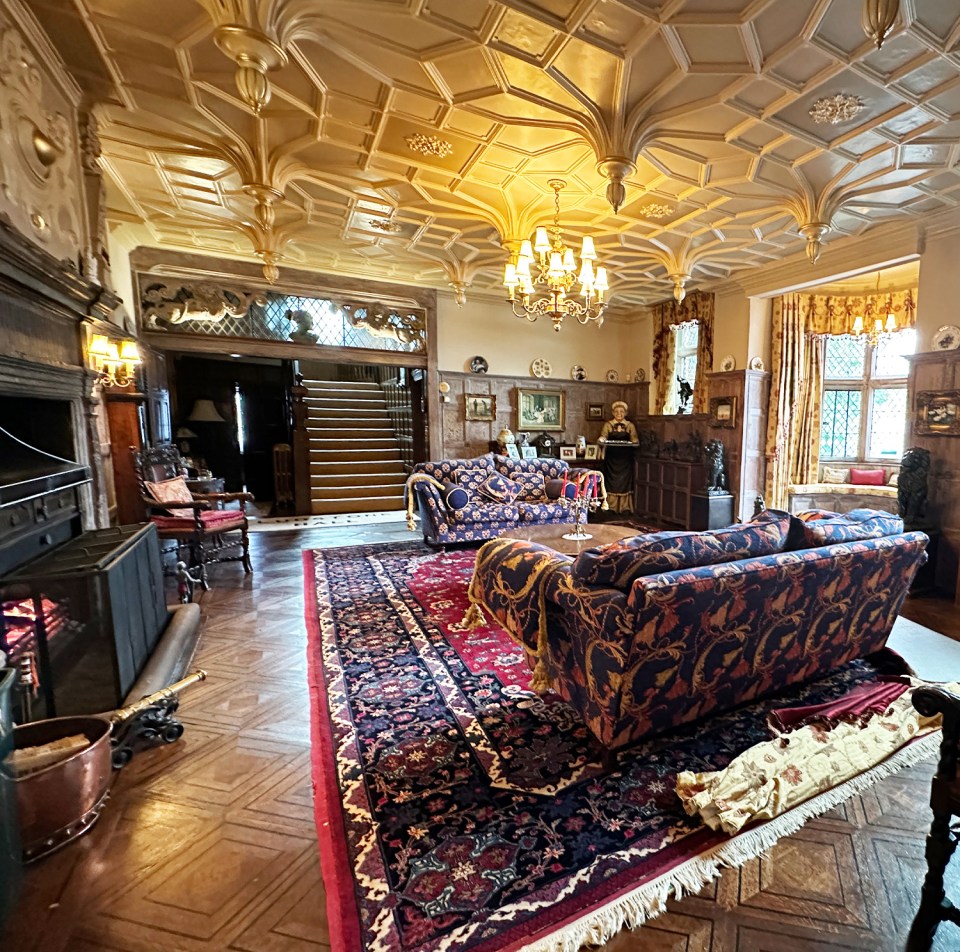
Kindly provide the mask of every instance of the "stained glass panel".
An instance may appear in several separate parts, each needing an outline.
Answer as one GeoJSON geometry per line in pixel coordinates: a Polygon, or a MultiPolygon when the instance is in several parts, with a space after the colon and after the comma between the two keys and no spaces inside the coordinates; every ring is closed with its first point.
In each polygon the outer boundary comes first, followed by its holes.
{"type": "Polygon", "coordinates": [[[861,416],[862,391],[857,390],[828,390],[824,392],[821,414],[820,450],[821,458],[828,459],[856,458],[858,454],[861,416]]]}
{"type": "Polygon", "coordinates": [[[871,407],[867,454],[870,459],[882,459],[899,460],[903,454],[907,403],[907,391],[903,388],[883,388],[874,390],[871,397],[871,407]]]}
{"type": "Polygon", "coordinates": [[[827,341],[824,374],[824,379],[863,379],[865,375],[865,360],[866,342],[864,336],[830,336],[827,341]]]}
{"type": "Polygon", "coordinates": [[[888,378],[906,378],[909,373],[909,361],[905,359],[906,355],[914,354],[916,347],[916,332],[912,328],[899,331],[891,335],[882,337],[875,348],[874,367],[874,376],[888,378]]]}

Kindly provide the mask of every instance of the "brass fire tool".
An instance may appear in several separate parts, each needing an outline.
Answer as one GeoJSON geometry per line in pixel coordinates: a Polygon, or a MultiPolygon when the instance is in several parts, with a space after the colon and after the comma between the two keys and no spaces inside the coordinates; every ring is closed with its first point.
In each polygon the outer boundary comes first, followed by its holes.
{"type": "Polygon", "coordinates": [[[174,716],[179,706],[179,694],[186,688],[207,678],[206,672],[200,669],[190,675],[125,707],[99,715],[111,723],[112,765],[119,770],[132,760],[136,745],[164,743],[173,743],[183,735],[184,725],[174,716]]]}

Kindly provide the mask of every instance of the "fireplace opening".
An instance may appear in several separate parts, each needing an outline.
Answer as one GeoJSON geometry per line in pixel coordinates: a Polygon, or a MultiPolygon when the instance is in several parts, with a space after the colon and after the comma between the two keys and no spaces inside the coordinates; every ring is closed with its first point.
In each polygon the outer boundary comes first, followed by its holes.
{"type": "MultiPolygon", "coordinates": [[[[16,397],[0,394],[0,425],[18,439],[44,452],[69,460],[77,460],[75,437],[73,425],[72,405],[70,401],[29,397],[16,397]]],[[[4,461],[0,459],[0,472],[4,471],[4,461]]]]}

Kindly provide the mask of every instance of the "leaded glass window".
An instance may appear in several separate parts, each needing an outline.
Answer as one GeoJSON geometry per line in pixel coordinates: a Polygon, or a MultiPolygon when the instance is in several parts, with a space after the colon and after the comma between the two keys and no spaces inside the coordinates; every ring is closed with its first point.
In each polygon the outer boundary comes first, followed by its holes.
{"type": "MultiPolygon", "coordinates": [[[[697,354],[699,339],[699,325],[695,320],[673,326],[673,330],[676,336],[675,375],[687,381],[692,388],[695,384],[697,365],[697,354]]],[[[677,401],[679,406],[679,382],[676,383],[678,396],[677,401]]],[[[689,403],[686,408],[688,412],[692,412],[692,407],[689,403]]]]}
{"type": "Polygon", "coordinates": [[[907,407],[907,381],[909,362],[906,357],[914,352],[916,341],[915,331],[907,329],[883,337],[875,344],[870,344],[866,336],[845,335],[827,338],[824,371],[824,391],[821,412],[820,455],[823,460],[867,460],[879,462],[897,462],[903,454],[907,407]]]}

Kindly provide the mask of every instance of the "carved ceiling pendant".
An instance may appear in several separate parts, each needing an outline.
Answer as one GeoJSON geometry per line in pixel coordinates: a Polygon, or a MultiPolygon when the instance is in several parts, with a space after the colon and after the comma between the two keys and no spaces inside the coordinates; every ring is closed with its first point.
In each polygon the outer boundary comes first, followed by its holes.
{"type": "Polygon", "coordinates": [[[900,11],[900,5],[899,0],[863,0],[861,19],[864,31],[869,38],[873,40],[878,50],[882,48],[883,43],[893,29],[900,11]]]}
{"type": "Polygon", "coordinates": [[[434,135],[426,135],[422,133],[416,133],[410,136],[405,137],[405,141],[410,149],[423,155],[443,158],[451,154],[453,150],[453,144],[434,135]]]}
{"type": "Polygon", "coordinates": [[[369,227],[373,229],[387,233],[395,233],[400,231],[402,229],[400,225],[392,221],[384,219],[371,219],[369,222],[369,227]]]}
{"type": "Polygon", "coordinates": [[[815,123],[822,124],[837,124],[851,120],[859,114],[864,107],[864,102],[859,96],[843,93],[838,93],[833,96],[819,99],[815,102],[809,112],[815,123]]]}

